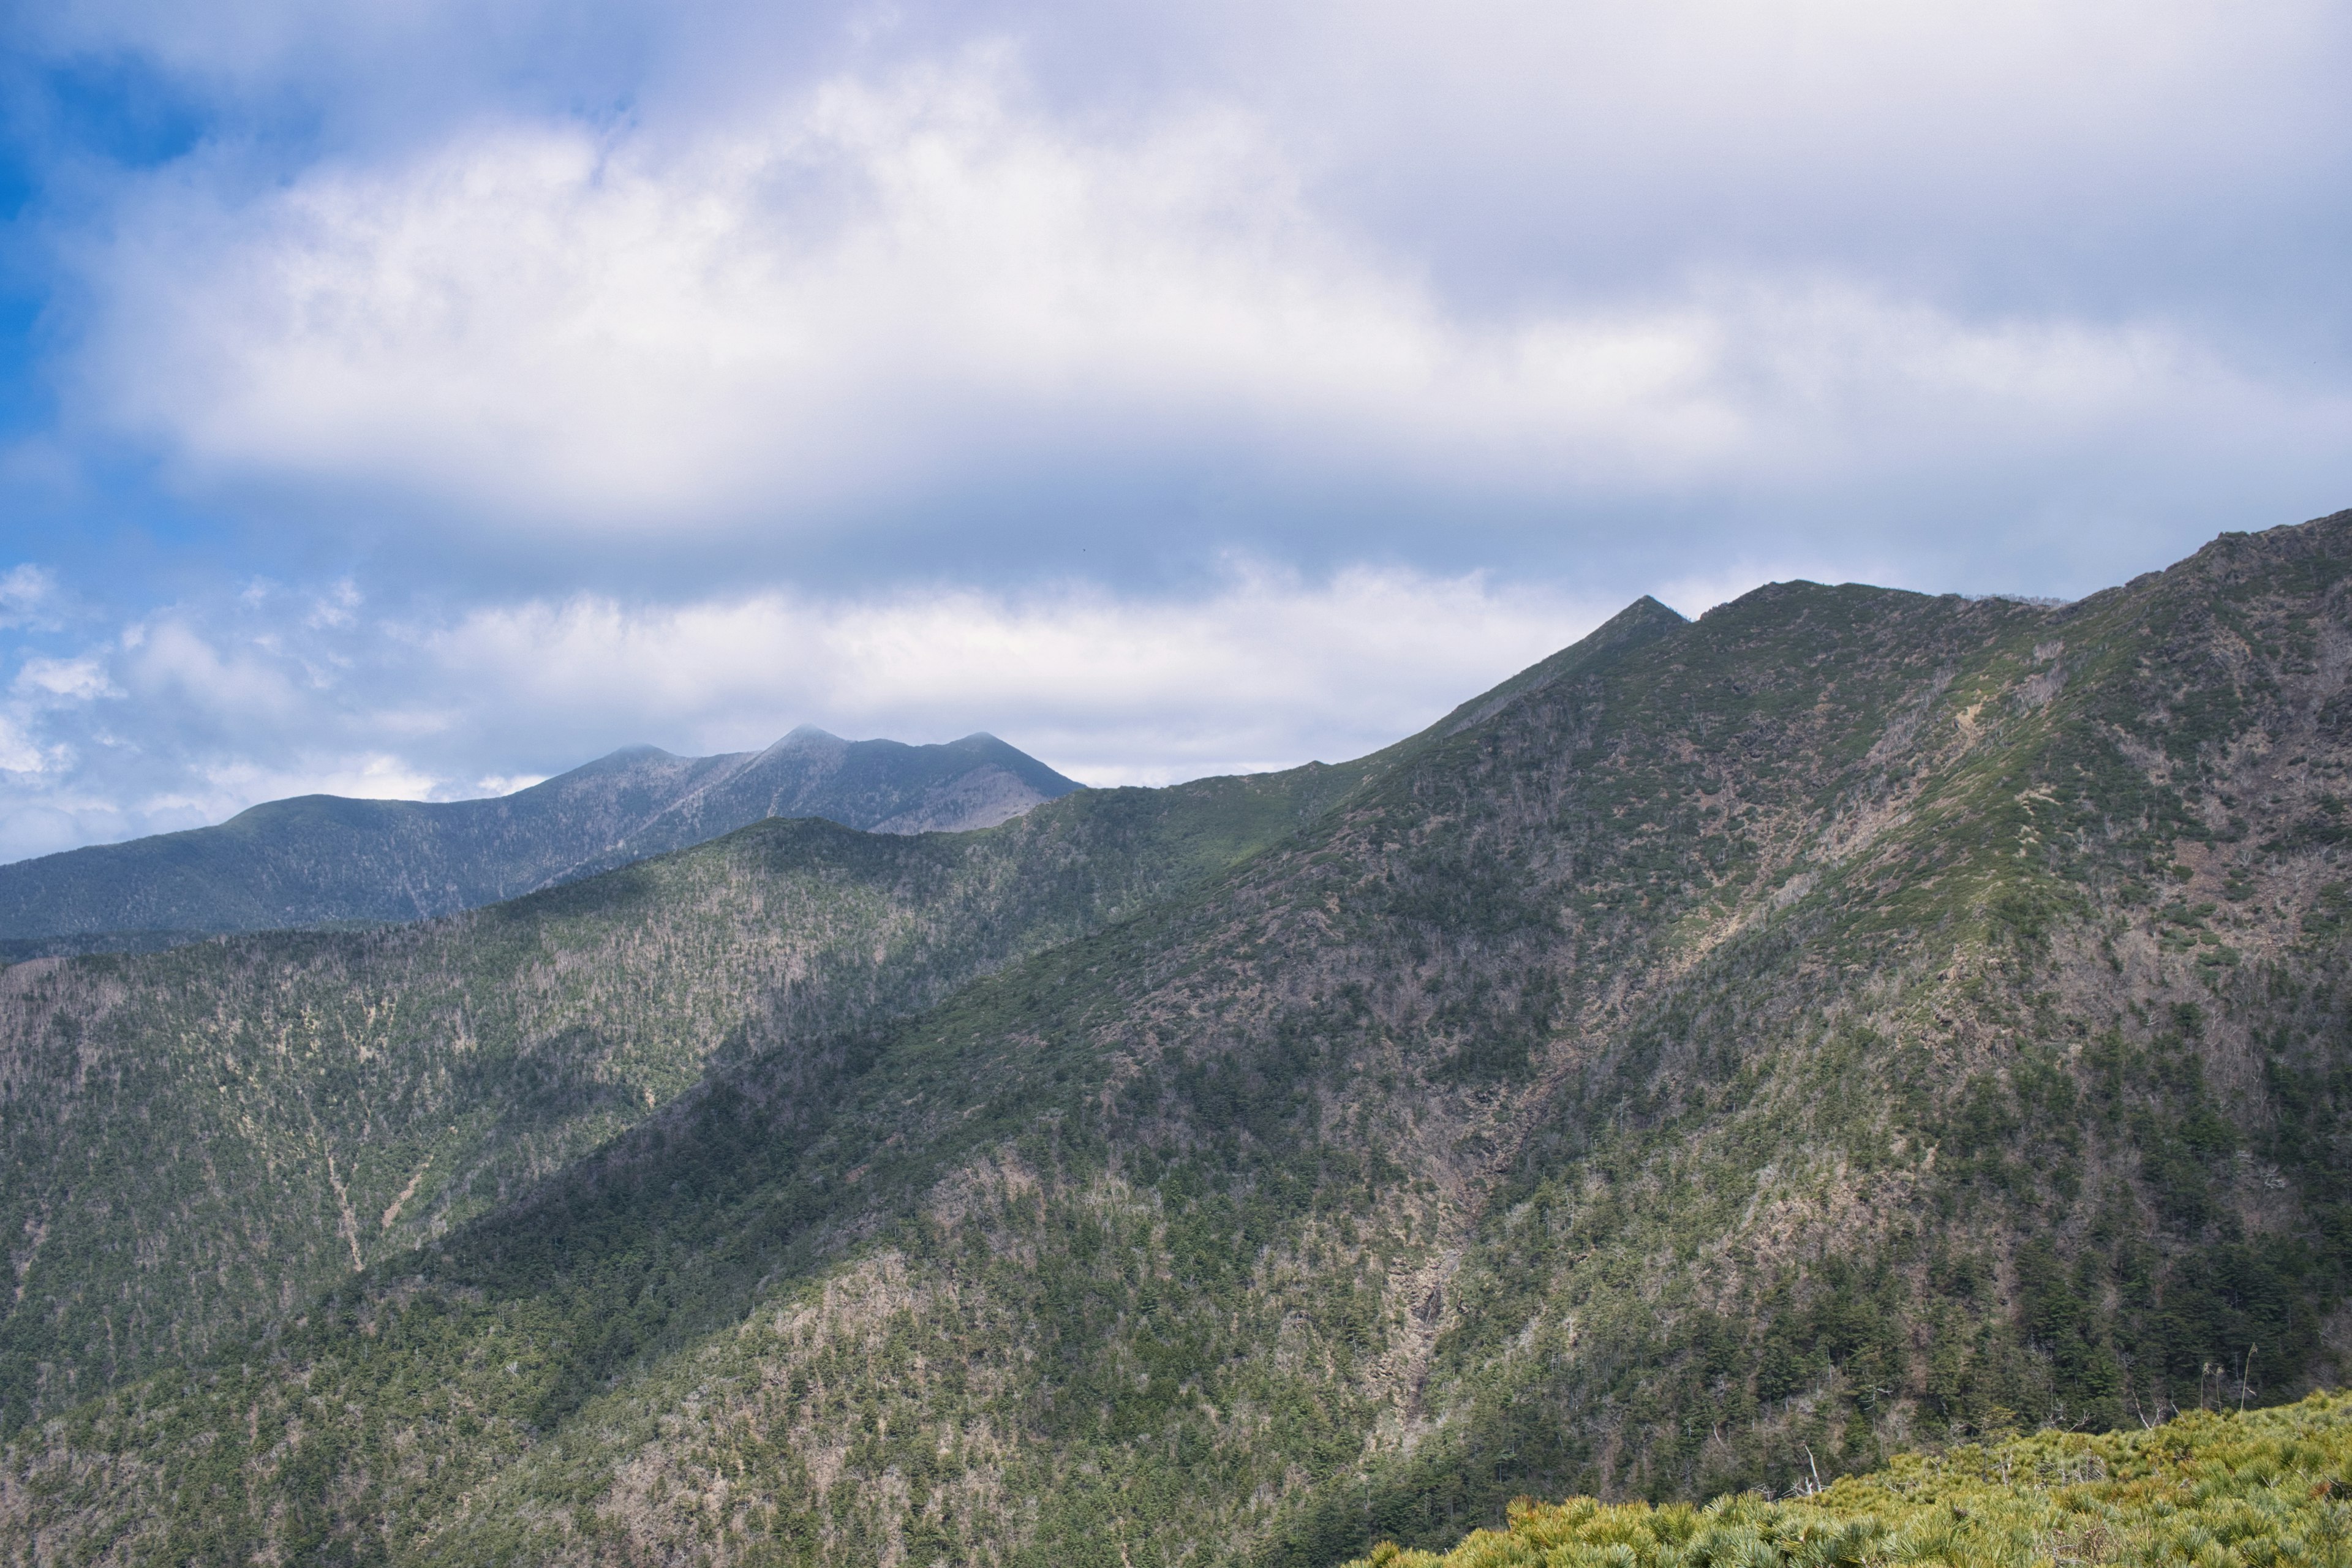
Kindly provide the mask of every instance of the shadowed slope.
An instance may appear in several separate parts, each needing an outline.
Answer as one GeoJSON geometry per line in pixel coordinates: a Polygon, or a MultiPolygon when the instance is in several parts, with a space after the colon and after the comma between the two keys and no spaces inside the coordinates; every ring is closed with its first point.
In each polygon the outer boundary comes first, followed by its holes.
{"type": "Polygon", "coordinates": [[[530,1185],[691,1087],[714,1062],[824,1050],[841,1031],[917,1009],[1007,960],[1117,920],[1285,834],[1337,798],[1361,772],[1313,766],[1284,774],[1072,795],[985,833],[900,837],[861,834],[818,820],[769,820],[712,843],[483,910],[394,930],[232,937],[150,955],[27,962],[0,976],[0,1236],[14,1237],[14,1298],[0,1303],[0,1419],[10,1424],[167,1358],[188,1356],[288,1309],[363,1261],[398,1253],[530,1185]]]}

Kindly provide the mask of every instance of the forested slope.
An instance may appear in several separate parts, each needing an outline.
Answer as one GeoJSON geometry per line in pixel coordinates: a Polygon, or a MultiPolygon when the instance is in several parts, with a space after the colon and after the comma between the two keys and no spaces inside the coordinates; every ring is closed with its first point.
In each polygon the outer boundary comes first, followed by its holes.
{"type": "Polygon", "coordinates": [[[2258,1405],[2337,1376],[2352,1221],[2347,1164],[2345,781],[2352,761],[2352,513],[2296,529],[2226,537],[2173,570],[2064,607],[1780,584],[1687,623],[1647,602],[1362,773],[1335,805],[1234,864],[973,982],[920,1014],[741,1050],[656,1116],[524,1194],[291,1308],[269,1335],[124,1386],[16,1437],[0,1527],[17,1556],[166,1561],[1335,1563],[1382,1538],[1442,1548],[1523,1494],[1687,1498],[1869,1468],[1890,1446],[1956,1442],[2020,1426],[2118,1426],[2225,1394],[2258,1405]]]}
{"type": "Polygon", "coordinates": [[[0,973],[0,1232],[9,1238],[15,1292],[0,1308],[0,1421],[7,1425],[298,1306],[320,1286],[509,1198],[685,1091],[716,1061],[831,1051],[844,1029],[917,1009],[1003,961],[1092,929],[1289,830],[1358,774],[1315,769],[1160,791],[1092,791],[986,833],[871,836],[811,819],[767,821],[711,844],[489,910],[383,931],[238,936],[148,955],[26,962],[0,973]]]}

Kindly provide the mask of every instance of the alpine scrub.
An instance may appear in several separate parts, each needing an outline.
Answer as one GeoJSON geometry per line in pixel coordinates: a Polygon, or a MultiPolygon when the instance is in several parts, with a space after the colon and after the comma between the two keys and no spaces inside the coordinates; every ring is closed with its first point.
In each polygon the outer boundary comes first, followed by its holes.
{"type": "Polygon", "coordinates": [[[1930,1455],[1904,1454],[1868,1474],[1841,1478],[1816,1491],[1777,1500],[1751,1492],[1698,1505],[1604,1504],[1587,1497],[1548,1505],[1516,1499],[1504,1529],[1477,1531],[1444,1553],[1380,1544],[1349,1568],[1845,1568],[1899,1563],[1970,1565],[2194,1564],[2203,1568],[2331,1567],[2352,1558],[2352,1396],[2333,1393],[2275,1408],[2221,1413],[2193,1410],[2158,1427],[2093,1435],[2051,1431],[1930,1455]]]}

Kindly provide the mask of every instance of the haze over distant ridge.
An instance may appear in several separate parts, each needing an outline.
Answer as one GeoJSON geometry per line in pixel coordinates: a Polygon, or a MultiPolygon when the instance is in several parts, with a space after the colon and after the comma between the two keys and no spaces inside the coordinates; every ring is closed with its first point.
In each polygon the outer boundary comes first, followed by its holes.
{"type": "Polygon", "coordinates": [[[848,741],[804,725],[761,752],[684,759],[652,746],[628,747],[507,796],[439,804],[308,795],[256,805],[220,826],[64,852],[0,868],[0,950],[19,957],[39,952],[146,948],[205,934],[247,930],[410,921],[478,907],[709,839],[770,816],[821,816],[859,829],[898,835],[989,827],[1082,786],[984,732],[943,744],[912,745],[887,740],[848,741]]]}

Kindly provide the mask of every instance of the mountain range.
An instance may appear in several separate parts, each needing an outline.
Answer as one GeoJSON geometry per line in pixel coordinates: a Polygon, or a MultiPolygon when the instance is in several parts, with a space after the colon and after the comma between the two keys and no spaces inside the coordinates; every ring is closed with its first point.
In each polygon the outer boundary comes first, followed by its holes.
{"type": "Polygon", "coordinates": [[[649,746],[631,747],[503,797],[433,804],[310,795],[257,805],[219,826],[59,853],[0,867],[0,955],[16,958],[96,951],[136,951],[229,931],[407,921],[480,907],[712,838],[770,816],[815,816],[879,834],[960,831],[992,826],[1080,786],[1033,758],[983,732],[947,744],[913,746],[885,740],[849,742],[804,726],[761,752],[683,759],[649,746]]]}
{"type": "Polygon", "coordinates": [[[1153,790],[1076,791],[978,832],[896,837],[779,819],[514,900],[385,930],[255,932],[153,953],[37,959],[0,973],[0,1219],[16,1280],[0,1328],[0,1554],[20,1563],[1336,1564],[1383,1540],[1443,1549],[1524,1495],[1663,1500],[1793,1488],[2027,1427],[2137,1429],[2185,1407],[2273,1404],[2339,1381],[2352,1346],[2352,514],[2220,540],[2175,567],[2064,605],[1790,582],[1686,619],[1651,599],[1412,737],[1357,763],[1153,790]]]}

